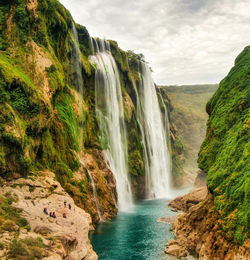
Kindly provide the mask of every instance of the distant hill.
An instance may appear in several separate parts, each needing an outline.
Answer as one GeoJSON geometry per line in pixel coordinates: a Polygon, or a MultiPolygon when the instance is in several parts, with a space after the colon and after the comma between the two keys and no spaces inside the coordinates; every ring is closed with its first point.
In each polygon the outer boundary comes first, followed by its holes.
{"type": "Polygon", "coordinates": [[[165,87],[168,91],[168,92],[172,93],[176,93],[193,94],[198,94],[213,93],[217,90],[218,86],[218,84],[203,84],[201,85],[184,85],[178,86],[172,85],[174,86],[165,86],[165,87]]]}
{"type": "Polygon", "coordinates": [[[166,89],[171,101],[174,108],[170,113],[171,119],[177,128],[180,136],[181,136],[184,149],[184,171],[189,173],[196,174],[198,170],[197,160],[198,156],[198,152],[201,144],[205,137],[206,129],[206,124],[208,116],[205,110],[206,104],[218,88],[218,84],[206,84],[202,85],[193,85],[171,86],[160,86],[166,89]]]}

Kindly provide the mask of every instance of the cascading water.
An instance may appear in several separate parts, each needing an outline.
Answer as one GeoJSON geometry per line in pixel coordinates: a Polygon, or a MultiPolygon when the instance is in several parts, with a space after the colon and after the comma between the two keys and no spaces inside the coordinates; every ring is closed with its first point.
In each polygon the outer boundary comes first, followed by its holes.
{"type": "MultiPolygon", "coordinates": [[[[74,23],[72,23],[73,41],[72,51],[71,62],[73,66],[75,74],[76,74],[75,79],[75,83],[79,93],[81,97],[79,100],[79,107],[82,108],[83,104],[83,99],[82,101],[83,93],[83,87],[82,68],[81,59],[79,45],[79,41],[77,32],[74,23]]],[[[84,163],[81,159],[79,154],[79,160],[80,162],[84,167],[87,171],[88,174],[90,179],[94,197],[98,216],[99,216],[100,222],[104,221],[103,220],[101,215],[99,203],[96,190],[95,184],[93,178],[91,174],[84,165],[84,163]]],[[[82,144],[82,140],[81,139],[83,135],[81,130],[80,132],[80,144],[82,144]]],[[[80,125],[80,130],[82,127],[82,125],[80,125]]]]}
{"type": "Polygon", "coordinates": [[[122,98],[120,80],[119,75],[115,60],[112,56],[109,43],[104,40],[99,40],[91,39],[92,44],[93,54],[90,58],[90,61],[96,66],[95,83],[95,96],[96,114],[101,134],[101,138],[100,138],[104,151],[104,156],[111,170],[114,174],[116,181],[116,185],[118,197],[118,207],[120,211],[125,211],[130,210],[133,204],[130,184],[128,176],[127,161],[127,141],[122,98]]]}
{"type": "Polygon", "coordinates": [[[170,154],[168,148],[166,134],[163,121],[155,86],[151,74],[150,68],[143,62],[139,62],[141,78],[137,96],[137,112],[138,120],[142,133],[144,152],[146,183],[146,195],[148,199],[157,198],[171,198],[171,187],[170,183],[171,179],[171,171],[170,154]]]}
{"type": "MultiPolygon", "coordinates": [[[[158,94],[161,100],[162,106],[163,104],[164,112],[164,127],[165,129],[167,142],[168,148],[170,154],[171,156],[171,147],[170,126],[169,118],[167,108],[166,106],[163,98],[161,89],[159,89],[159,93],[158,94]]],[[[170,162],[170,169],[172,169],[171,166],[171,159],[170,162]]]]}
{"type": "Polygon", "coordinates": [[[97,213],[99,218],[100,222],[103,222],[102,216],[101,215],[99,202],[97,194],[95,185],[93,177],[90,171],[87,170],[87,168],[86,168],[84,163],[81,159],[80,157],[79,160],[82,165],[86,170],[88,174],[90,179],[93,193],[95,201],[97,213]]]}
{"type": "Polygon", "coordinates": [[[71,62],[74,68],[74,72],[76,73],[75,80],[76,81],[75,83],[79,93],[80,93],[81,96],[83,96],[83,86],[82,69],[81,56],[79,47],[79,43],[78,34],[75,27],[74,23],[72,23],[72,30],[74,38],[73,39],[73,43],[71,57],[71,62]]]}

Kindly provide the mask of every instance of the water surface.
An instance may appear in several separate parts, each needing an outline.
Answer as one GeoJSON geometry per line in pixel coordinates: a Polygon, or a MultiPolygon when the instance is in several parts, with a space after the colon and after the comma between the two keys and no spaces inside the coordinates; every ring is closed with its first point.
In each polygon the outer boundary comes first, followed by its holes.
{"type": "Polygon", "coordinates": [[[148,260],[175,259],[165,255],[164,253],[166,242],[174,237],[173,233],[169,230],[171,226],[170,224],[156,222],[159,217],[167,217],[177,215],[167,207],[169,201],[163,200],[146,200],[140,202],[135,205],[133,212],[127,213],[119,213],[117,217],[112,220],[112,222],[100,224],[95,231],[90,236],[91,241],[94,249],[98,255],[100,260],[131,260],[129,259],[148,260]]]}

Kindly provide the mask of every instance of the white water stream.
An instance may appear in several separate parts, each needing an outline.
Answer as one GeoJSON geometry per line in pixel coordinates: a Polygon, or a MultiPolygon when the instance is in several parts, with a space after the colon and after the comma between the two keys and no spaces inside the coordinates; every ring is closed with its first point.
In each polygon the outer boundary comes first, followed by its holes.
{"type": "Polygon", "coordinates": [[[84,163],[80,157],[79,155],[79,160],[82,165],[86,170],[89,176],[91,183],[93,193],[95,201],[96,208],[97,212],[100,222],[103,222],[102,215],[101,215],[99,202],[97,194],[94,180],[92,175],[90,171],[89,172],[87,168],[86,168],[84,163]]]}
{"type": "Polygon", "coordinates": [[[95,106],[97,119],[101,134],[100,138],[104,151],[103,151],[105,159],[114,175],[116,180],[116,185],[118,197],[118,207],[120,211],[126,211],[131,209],[133,205],[131,188],[128,175],[127,142],[126,129],[125,125],[121,87],[119,75],[115,60],[112,56],[109,43],[104,40],[99,40],[91,39],[93,54],[90,58],[90,61],[96,66],[95,83],[95,106]]]}
{"type": "Polygon", "coordinates": [[[75,73],[76,73],[76,77],[75,78],[78,91],[80,94],[82,98],[83,94],[83,85],[82,70],[81,55],[79,47],[79,41],[78,36],[74,23],[72,23],[72,30],[74,38],[73,39],[74,47],[72,48],[71,61],[71,62],[74,67],[75,73]]]}
{"type": "Polygon", "coordinates": [[[157,198],[171,198],[171,166],[170,153],[168,149],[166,131],[159,105],[158,97],[157,97],[155,85],[152,78],[150,68],[144,62],[140,62],[139,65],[141,73],[141,82],[139,87],[137,96],[138,100],[137,105],[138,117],[138,121],[141,128],[143,141],[145,166],[146,182],[146,195],[148,199],[157,198]]]}

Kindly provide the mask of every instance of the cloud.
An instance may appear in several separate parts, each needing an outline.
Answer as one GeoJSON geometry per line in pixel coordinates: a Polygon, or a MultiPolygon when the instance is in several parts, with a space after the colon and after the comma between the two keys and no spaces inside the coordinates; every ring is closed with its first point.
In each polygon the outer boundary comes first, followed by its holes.
{"type": "Polygon", "coordinates": [[[249,0],[219,0],[221,1],[211,0],[207,1],[203,0],[125,0],[93,0],[89,1],[75,0],[61,0],[61,3],[65,5],[71,12],[76,22],[86,26],[92,36],[96,36],[116,40],[121,48],[125,50],[133,50],[139,53],[143,53],[146,59],[154,71],[153,76],[156,83],[161,84],[217,83],[224,77],[232,66],[234,60],[239,53],[250,41],[250,22],[249,18],[250,8],[250,4],[249,0]]]}

